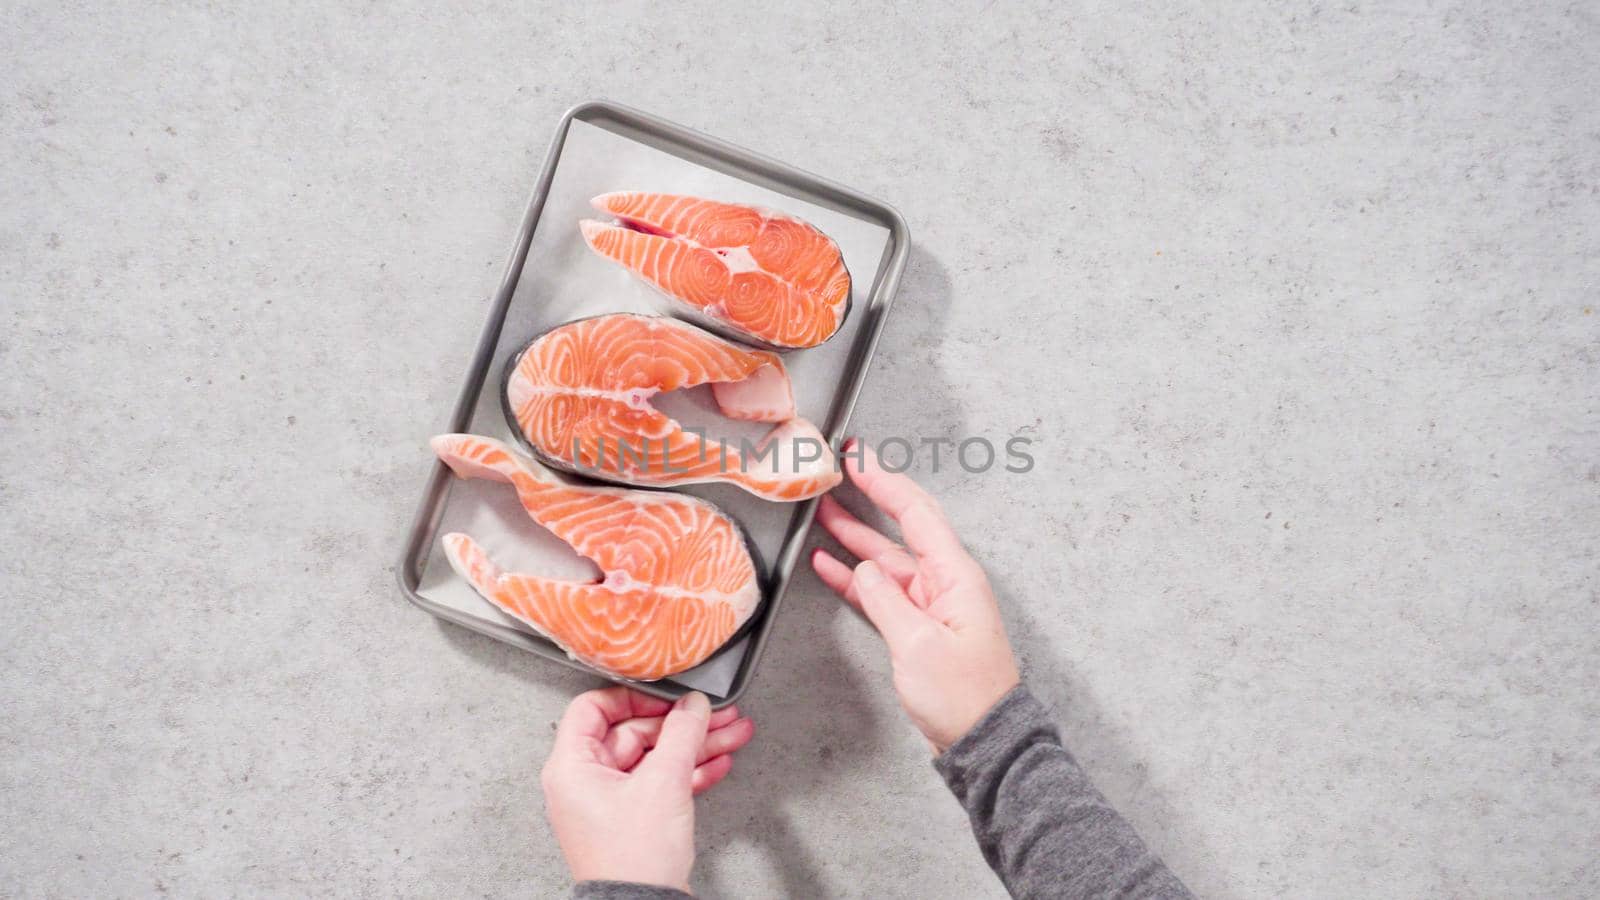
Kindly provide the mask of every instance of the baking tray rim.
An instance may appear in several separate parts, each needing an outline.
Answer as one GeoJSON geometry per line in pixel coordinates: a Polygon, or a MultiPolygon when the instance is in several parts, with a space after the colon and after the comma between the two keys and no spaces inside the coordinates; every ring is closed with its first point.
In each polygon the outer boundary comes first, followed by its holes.
{"type": "MultiPolygon", "coordinates": [[[[693,162],[751,182],[743,173],[761,174],[766,186],[802,186],[812,203],[820,196],[837,200],[833,205],[886,227],[890,241],[859,314],[871,317],[843,369],[844,396],[836,395],[823,436],[836,446],[852,414],[896,294],[909,253],[909,230],[902,215],[892,206],[839,183],[762,154],[620,103],[598,98],[574,105],[562,115],[527,203],[503,273],[451,415],[449,432],[466,428],[488,376],[511,300],[514,296],[572,122],[605,117],[697,153],[693,162]]],[[[574,660],[549,641],[508,626],[473,617],[420,596],[421,569],[438,528],[450,474],[445,464],[435,459],[396,566],[396,579],[405,599],[431,615],[598,678],[625,684],[654,696],[671,699],[686,692],[663,682],[626,682],[574,660]]],[[[800,502],[763,587],[768,594],[757,614],[762,620],[749,631],[750,642],[725,696],[711,698],[716,709],[735,703],[748,687],[774,625],[776,613],[788,589],[804,540],[812,523],[819,497],[800,502]]]]}

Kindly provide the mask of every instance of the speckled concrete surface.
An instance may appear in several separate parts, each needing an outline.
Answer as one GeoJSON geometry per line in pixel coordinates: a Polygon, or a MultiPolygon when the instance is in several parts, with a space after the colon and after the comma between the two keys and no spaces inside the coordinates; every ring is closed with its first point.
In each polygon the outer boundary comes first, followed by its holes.
{"type": "MultiPolygon", "coordinates": [[[[926,18],[843,5],[802,18],[776,10],[650,18],[640,7],[525,3],[446,16],[428,7],[277,10],[240,3],[156,10],[24,2],[0,10],[1,592],[0,894],[551,894],[566,884],[535,796],[555,714],[585,679],[432,620],[400,601],[390,567],[429,461],[422,441],[445,419],[553,123],[570,103],[607,95],[854,184],[901,207],[917,240],[907,279],[855,421],[863,435],[1033,436],[1039,468],[1015,477],[920,469],[996,577],[1028,672],[1096,778],[1191,885],[1212,896],[1591,895],[1600,891],[1600,612],[1595,535],[1600,532],[1600,117],[1592,97],[1600,31],[1593,5],[1426,4],[973,6],[926,18]]],[[[994,896],[1000,892],[892,700],[876,641],[808,576],[797,583],[747,705],[762,731],[702,810],[700,888],[710,896],[994,896]]]]}

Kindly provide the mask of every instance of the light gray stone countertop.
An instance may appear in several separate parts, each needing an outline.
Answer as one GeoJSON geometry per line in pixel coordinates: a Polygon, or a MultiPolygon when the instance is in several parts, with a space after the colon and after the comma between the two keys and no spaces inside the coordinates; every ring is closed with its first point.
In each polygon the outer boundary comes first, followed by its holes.
{"type": "MultiPolygon", "coordinates": [[[[1600,893],[1600,314],[1600,20],[1591,4],[1019,4],[672,11],[584,4],[440,5],[67,4],[22,1],[0,13],[0,657],[0,895],[554,895],[568,883],[538,802],[536,776],[562,704],[591,680],[435,620],[401,601],[391,568],[430,462],[424,440],[445,422],[553,126],[568,105],[603,96],[643,108],[857,187],[904,211],[916,246],[852,427],[861,435],[1032,436],[1039,467],[1024,477],[919,469],[993,576],[1028,676],[1099,784],[1197,892],[1216,897],[1579,896],[1600,893]]],[[[1001,893],[893,698],[877,639],[808,574],[796,581],[745,705],[760,729],[727,782],[700,803],[698,888],[707,896],[995,896],[1001,893]]]]}

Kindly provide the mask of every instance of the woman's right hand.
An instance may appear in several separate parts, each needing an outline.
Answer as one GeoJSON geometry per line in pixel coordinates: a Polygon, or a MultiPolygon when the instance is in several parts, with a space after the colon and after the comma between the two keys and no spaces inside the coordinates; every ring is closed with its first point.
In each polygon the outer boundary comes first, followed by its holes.
{"type": "Polygon", "coordinates": [[[821,500],[817,520],[843,547],[863,561],[852,568],[822,549],[814,551],[811,564],[822,581],[865,614],[884,639],[891,659],[895,687],[904,710],[939,754],[974,726],[1021,679],[985,572],[961,545],[935,500],[908,477],[884,470],[871,449],[852,438],[841,455],[849,478],[875,506],[897,523],[906,543],[903,547],[855,518],[830,496],[821,500]]]}

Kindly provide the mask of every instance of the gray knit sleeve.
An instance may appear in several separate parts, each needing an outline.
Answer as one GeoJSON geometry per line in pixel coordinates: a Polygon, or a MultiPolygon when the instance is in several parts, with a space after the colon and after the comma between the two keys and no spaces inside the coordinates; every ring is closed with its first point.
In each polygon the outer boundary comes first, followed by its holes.
{"type": "Polygon", "coordinates": [[[574,900],[692,900],[692,895],[673,888],[629,882],[592,880],[580,882],[574,887],[573,896],[574,900]]]}
{"type": "Polygon", "coordinates": [[[1067,750],[1047,712],[1023,685],[1007,694],[979,723],[934,761],[934,765],[967,812],[982,853],[1012,895],[1019,898],[1120,897],[1188,898],[1192,895],[1093,786],[1067,750]]]}

